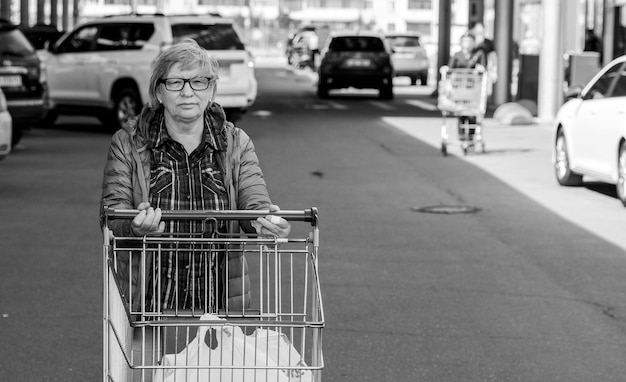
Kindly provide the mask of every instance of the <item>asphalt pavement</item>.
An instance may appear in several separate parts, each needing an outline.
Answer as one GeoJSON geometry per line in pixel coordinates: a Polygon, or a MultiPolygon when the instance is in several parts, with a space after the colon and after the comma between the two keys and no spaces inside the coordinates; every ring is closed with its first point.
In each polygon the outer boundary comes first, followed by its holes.
{"type": "MultiPolygon", "coordinates": [[[[626,237],[623,233],[622,227],[625,212],[621,204],[617,199],[613,186],[586,178],[584,187],[562,187],[557,184],[552,164],[553,122],[539,120],[527,125],[511,125],[503,124],[492,118],[486,118],[483,123],[483,134],[486,147],[486,153],[475,152],[464,156],[459,144],[449,147],[450,154],[482,169],[495,176],[533,200],[571,222],[626,250],[626,237]]],[[[437,148],[441,147],[441,137],[440,130],[443,123],[443,118],[398,118],[391,117],[382,119],[387,123],[410,136],[437,148]]],[[[455,121],[448,119],[449,129],[455,128],[455,121]]]]}
{"type": "MultiPolygon", "coordinates": [[[[326,364],[322,380],[373,381],[621,381],[626,370],[623,362],[626,352],[625,256],[623,247],[592,231],[585,222],[618,221],[624,210],[606,185],[591,183],[579,188],[561,188],[553,178],[550,162],[550,129],[548,125],[508,126],[485,120],[486,154],[463,155],[453,146],[448,157],[441,156],[438,138],[441,121],[426,88],[411,87],[398,81],[396,100],[382,103],[374,94],[339,94],[327,100],[318,100],[310,77],[282,67],[259,68],[259,99],[238,124],[252,137],[274,202],[286,209],[320,208],[320,273],[326,318],[323,347],[326,364]],[[424,208],[436,206],[477,207],[472,213],[450,214],[423,213],[424,208]]],[[[0,239],[2,243],[0,261],[0,339],[0,381],[92,381],[102,379],[102,238],[97,221],[101,177],[110,136],[94,119],[61,119],[54,128],[34,130],[16,151],[0,164],[0,239]]]]}

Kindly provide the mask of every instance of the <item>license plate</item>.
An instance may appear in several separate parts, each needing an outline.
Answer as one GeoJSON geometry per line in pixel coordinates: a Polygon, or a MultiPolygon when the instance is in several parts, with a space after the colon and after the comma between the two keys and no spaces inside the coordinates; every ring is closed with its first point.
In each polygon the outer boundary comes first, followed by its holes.
{"type": "Polygon", "coordinates": [[[21,76],[17,75],[12,75],[8,76],[0,76],[0,87],[17,87],[22,86],[22,80],[21,76]]]}
{"type": "Polygon", "coordinates": [[[368,67],[371,65],[371,61],[368,59],[350,59],[346,60],[346,66],[351,67],[368,67]]]}

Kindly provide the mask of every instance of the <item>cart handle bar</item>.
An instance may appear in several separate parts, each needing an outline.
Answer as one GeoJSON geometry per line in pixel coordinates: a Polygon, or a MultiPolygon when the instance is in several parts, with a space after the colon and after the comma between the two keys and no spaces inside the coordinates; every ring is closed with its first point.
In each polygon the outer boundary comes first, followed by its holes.
{"type": "MultiPolygon", "coordinates": [[[[203,220],[210,219],[243,220],[254,220],[260,217],[264,217],[270,214],[269,209],[263,209],[259,210],[163,210],[161,215],[163,220],[203,220]]],[[[276,212],[272,212],[271,215],[279,216],[287,220],[297,221],[310,222],[312,226],[317,226],[318,220],[318,211],[316,207],[302,210],[280,210],[276,212]]],[[[133,219],[140,211],[136,209],[117,209],[105,206],[104,213],[107,219],[133,219]]]]}

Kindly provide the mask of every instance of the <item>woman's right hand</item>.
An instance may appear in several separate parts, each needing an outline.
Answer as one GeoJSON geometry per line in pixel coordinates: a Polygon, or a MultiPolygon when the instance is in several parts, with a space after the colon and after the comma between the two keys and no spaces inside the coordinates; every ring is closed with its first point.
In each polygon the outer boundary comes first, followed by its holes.
{"type": "Polygon", "coordinates": [[[161,221],[161,209],[159,208],[153,209],[148,202],[143,202],[136,208],[140,211],[131,222],[131,229],[133,233],[136,236],[140,237],[152,232],[160,233],[164,231],[165,227],[165,223],[161,221]]]}

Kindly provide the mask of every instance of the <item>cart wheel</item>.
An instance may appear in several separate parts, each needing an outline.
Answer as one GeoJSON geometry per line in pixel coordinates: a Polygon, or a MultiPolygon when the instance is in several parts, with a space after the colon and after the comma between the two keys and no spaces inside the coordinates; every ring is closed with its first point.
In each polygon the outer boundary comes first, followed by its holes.
{"type": "Polygon", "coordinates": [[[447,150],[447,146],[445,142],[444,144],[442,141],[441,148],[441,152],[443,156],[447,156],[448,154],[447,150]]]}

